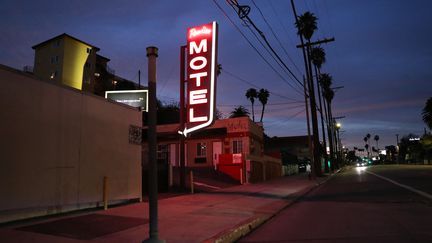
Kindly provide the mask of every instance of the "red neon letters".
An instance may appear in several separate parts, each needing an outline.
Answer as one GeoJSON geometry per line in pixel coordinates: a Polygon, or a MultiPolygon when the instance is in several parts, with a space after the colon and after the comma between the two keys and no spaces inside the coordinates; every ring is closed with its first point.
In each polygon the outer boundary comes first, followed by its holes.
{"type": "Polygon", "coordinates": [[[185,136],[190,133],[208,126],[212,124],[214,120],[215,106],[216,72],[217,24],[215,22],[204,25],[189,28],[187,34],[187,56],[186,60],[187,68],[187,122],[185,129],[182,133],[185,136]]]}

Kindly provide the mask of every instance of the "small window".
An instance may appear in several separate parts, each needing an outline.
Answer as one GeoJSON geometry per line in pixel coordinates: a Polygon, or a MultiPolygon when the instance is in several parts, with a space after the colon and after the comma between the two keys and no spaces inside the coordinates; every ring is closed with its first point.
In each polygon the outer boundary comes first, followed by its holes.
{"type": "Polygon", "coordinates": [[[87,48],[87,53],[91,54],[89,53],[91,53],[91,48],[87,48]]]}
{"type": "Polygon", "coordinates": [[[166,144],[162,144],[164,145],[158,145],[157,148],[157,159],[161,159],[165,160],[168,159],[169,153],[169,146],[166,144]]]}
{"type": "Polygon", "coordinates": [[[60,40],[57,40],[53,42],[52,46],[55,47],[59,47],[60,45],[60,40]]]}
{"type": "Polygon", "coordinates": [[[206,143],[197,143],[197,148],[196,146],[197,150],[197,157],[206,157],[206,149],[207,151],[206,143]]]}
{"type": "Polygon", "coordinates": [[[242,140],[234,140],[233,143],[232,150],[233,154],[238,154],[243,152],[242,140]]]}
{"type": "Polygon", "coordinates": [[[59,59],[59,57],[57,56],[55,56],[55,63],[58,63],[59,59]]]}

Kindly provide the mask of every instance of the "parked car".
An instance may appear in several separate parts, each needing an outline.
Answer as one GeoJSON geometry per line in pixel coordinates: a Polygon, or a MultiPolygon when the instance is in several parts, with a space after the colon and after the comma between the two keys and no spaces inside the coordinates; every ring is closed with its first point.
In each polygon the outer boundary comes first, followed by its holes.
{"type": "Polygon", "coordinates": [[[310,165],[310,161],[306,160],[304,161],[300,161],[298,164],[298,172],[301,173],[306,172],[306,168],[309,163],[310,165]]]}

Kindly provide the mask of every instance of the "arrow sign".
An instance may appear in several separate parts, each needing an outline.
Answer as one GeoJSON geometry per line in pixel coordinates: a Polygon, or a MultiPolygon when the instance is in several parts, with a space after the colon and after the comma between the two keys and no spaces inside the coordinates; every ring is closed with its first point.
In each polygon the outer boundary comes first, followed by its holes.
{"type": "Polygon", "coordinates": [[[213,124],[214,120],[215,106],[216,76],[217,52],[217,35],[218,27],[216,21],[208,24],[189,28],[187,32],[187,53],[186,57],[187,69],[187,97],[186,101],[187,115],[187,123],[183,131],[177,131],[185,137],[192,132],[205,128],[213,124]]]}

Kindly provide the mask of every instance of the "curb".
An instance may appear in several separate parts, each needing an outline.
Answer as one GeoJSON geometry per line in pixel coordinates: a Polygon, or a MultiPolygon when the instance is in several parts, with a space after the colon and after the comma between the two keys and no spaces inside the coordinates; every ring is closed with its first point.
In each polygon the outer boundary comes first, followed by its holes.
{"type": "Polygon", "coordinates": [[[220,233],[202,242],[205,243],[209,243],[213,242],[218,243],[223,243],[234,242],[245,236],[274,217],[278,214],[283,210],[289,207],[295,203],[301,198],[328,181],[335,175],[342,171],[339,169],[338,171],[331,175],[326,179],[302,190],[297,193],[293,193],[294,197],[292,200],[288,201],[286,205],[281,208],[273,213],[267,215],[263,215],[255,216],[240,223],[235,226],[220,233]]]}

